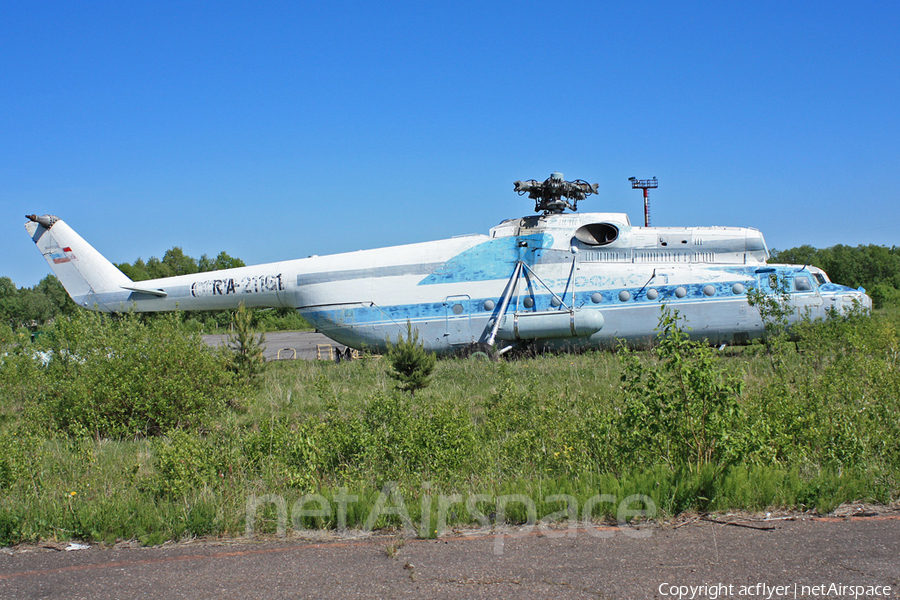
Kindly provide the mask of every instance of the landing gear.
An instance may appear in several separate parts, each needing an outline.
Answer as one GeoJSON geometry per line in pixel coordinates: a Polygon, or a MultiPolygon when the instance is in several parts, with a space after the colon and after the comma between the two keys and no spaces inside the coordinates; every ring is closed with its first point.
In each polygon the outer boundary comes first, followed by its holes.
{"type": "Polygon", "coordinates": [[[528,343],[521,343],[512,348],[508,353],[504,354],[504,357],[511,361],[523,359],[529,359],[537,357],[542,353],[532,341],[528,343]]]}
{"type": "Polygon", "coordinates": [[[498,358],[494,348],[483,342],[476,342],[463,347],[456,354],[461,358],[466,358],[471,360],[487,362],[496,362],[498,358]]]}

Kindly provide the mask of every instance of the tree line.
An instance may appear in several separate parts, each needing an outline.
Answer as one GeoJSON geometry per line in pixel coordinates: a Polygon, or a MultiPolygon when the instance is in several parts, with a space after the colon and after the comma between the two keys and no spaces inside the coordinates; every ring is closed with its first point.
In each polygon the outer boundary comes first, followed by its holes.
{"type": "Polygon", "coordinates": [[[134,281],[153,279],[247,266],[242,259],[233,257],[222,251],[213,259],[204,253],[198,260],[183,253],[182,248],[176,246],[166,251],[161,260],[153,256],[145,263],[140,257],[132,263],[122,263],[116,265],[123,273],[134,281]]]}
{"type": "Polygon", "coordinates": [[[26,287],[18,288],[9,277],[0,277],[0,324],[8,325],[13,328],[37,326],[47,322],[60,315],[70,315],[78,310],[77,305],[73,302],[57,279],[54,275],[48,275],[35,286],[31,288],[26,287]]]}
{"type": "Polygon", "coordinates": [[[768,262],[817,266],[825,271],[833,282],[855,288],[863,287],[872,299],[876,309],[889,305],[900,305],[900,246],[860,245],[855,247],[840,245],[819,249],[806,245],[779,251],[773,250],[768,262]]]}

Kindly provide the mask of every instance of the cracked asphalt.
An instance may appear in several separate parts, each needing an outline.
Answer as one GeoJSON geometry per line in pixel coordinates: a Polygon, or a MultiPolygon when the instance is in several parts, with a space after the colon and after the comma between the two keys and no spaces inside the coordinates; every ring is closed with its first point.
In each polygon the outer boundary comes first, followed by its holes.
{"type": "Polygon", "coordinates": [[[385,536],[322,541],[284,540],[199,541],[152,548],[92,548],[69,552],[38,547],[6,549],[0,556],[0,597],[7,598],[281,598],[582,598],[638,599],[647,598],[867,598],[900,597],[900,515],[879,515],[868,517],[799,518],[795,520],[741,521],[737,526],[701,520],[664,525],[649,525],[637,531],[605,527],[547,532],[507,530],[502,536],[483,531],[426,541],[385,536]]]}

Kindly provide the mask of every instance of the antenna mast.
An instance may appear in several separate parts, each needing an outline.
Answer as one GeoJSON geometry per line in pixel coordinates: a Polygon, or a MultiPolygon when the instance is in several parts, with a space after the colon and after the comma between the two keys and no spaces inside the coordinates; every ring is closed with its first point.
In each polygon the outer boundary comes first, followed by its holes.
{"type": "Polygon", "coordinates": [[[656,176],[651,179],[647,179],[639,180],[634,177],[630,177],[629,180],[632,184],[632,189],[643,189],[645,227],[650,227],[650,214],[648,189],[654,189],[658,187],[658,181],[656,176]]]}

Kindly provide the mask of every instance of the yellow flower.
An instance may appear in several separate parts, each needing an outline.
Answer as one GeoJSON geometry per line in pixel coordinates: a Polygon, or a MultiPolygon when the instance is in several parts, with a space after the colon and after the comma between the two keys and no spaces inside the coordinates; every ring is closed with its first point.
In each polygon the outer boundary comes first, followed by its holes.
{"type": "Polygon", "coordinates": [[[77,494],[77,492],[73,491],[69,493],[70,498],[71,497],[75,497],[77,494]]]}

